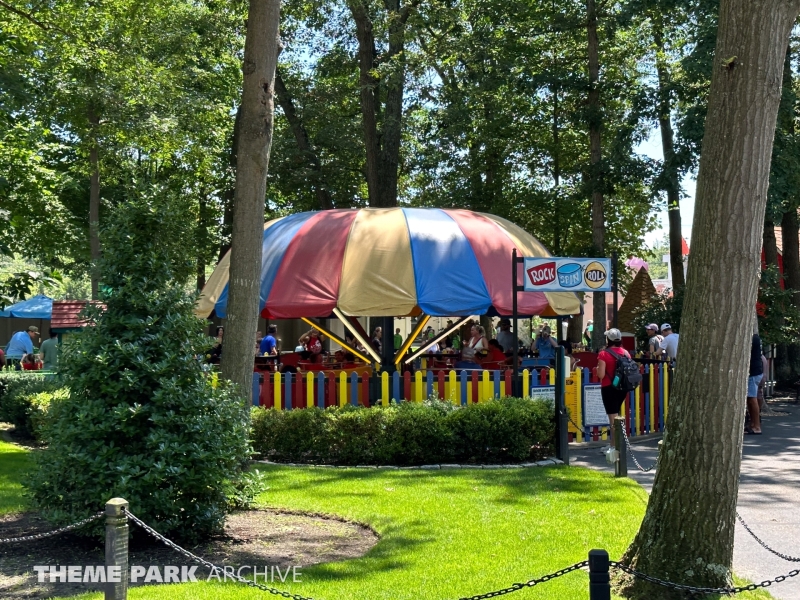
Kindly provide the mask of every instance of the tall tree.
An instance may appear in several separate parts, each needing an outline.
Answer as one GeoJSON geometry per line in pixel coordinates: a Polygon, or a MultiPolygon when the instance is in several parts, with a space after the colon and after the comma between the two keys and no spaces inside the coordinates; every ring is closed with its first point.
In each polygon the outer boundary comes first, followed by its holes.
{"type": "Polygon", "coordinates": [[[412,0],[406,4],[398,0],[383,0],[385,12],[383,26],[385,31],[386,47],[385,52],[379,52],[376,37],[375,13],[379,10],[370,0],[348,0],[348,6],[354,21],[358,46],[358,63],[360,78],[360,93],[363,133],[366,152],[366,176],[370,206],[377,207],[391,207],[397,205],[398,187],[398,173],[400,162],[400,144],[402,135],[403,103],[406,79],[406,60],[405,51],[407,22],[421,0],[412,0]]]}
{"type": "MultiPolygon", "coordinates": [[[[588,118],[590,151],[588,175],[588,187],[591,192],[592,240],[594,255],[600,257],[605,255],[605,229],[602,152],[601,137],[602,115],[600,98],[599,75],[600,69],[597,8],[595,0],[586,0],[587,16],[588,64],[588,80],[589,86],[587,114],[588,118]]],[[[594,292],[593,297],[593,314],[594,324],[592,336],[592,346],[596,349],[602,348],[607,321],[605,292],[594,292]]]]}
{"type": "MultiPolygon", "coordinates": [[[[719,587],[730,582],[744,415],[743,403],[730,400],[744,397],[760,265],[760,254],[773,140],[780,97],[781,73],[789,33],[800,11],[800,0],[768,0],[756,4],[746,0],[721,0],[719,12],[719,24],[697,186],[694,228],[703,234],[695,236],[686,289],[678,363],[659,466],[644,521],[622,562],[652,576],[692,585],[719,587]]],[[[677,598],[676,592],[634,578],[622,584],[627,597],[655,599],[677,598]]]]}
{"type": "Polygon", "coordinates": [[[274,104],[274,80],[280,44],[279,40],[280,0],[250,0],[248,16],[243,66],[242,111],[237,150],[236,183],[232,220],[231,259],[227,326],[223,342],[222,375],[239,386],[243,397],[250,399],[252,392],[252,362],[257,329],[261,280],[262,248],[266,186],[273,128],[274,104]]]}
{"type": "Polygon", "coordinates": [[[667,50],[664,38],[663,14],[655,12],[653,18],[653,38],[656,55],[656,67],[658,82],[658,119],[662,143],[663,159],[663,180],[667,194],[670,263],[672,271],[672,283],[674,288],[684,287],[685,281],[683,266],[682,237],[680,206],[680,194],[679,167],[676,156],[672,123],[672,105],[671,74],[666,54],[667,50]]]}

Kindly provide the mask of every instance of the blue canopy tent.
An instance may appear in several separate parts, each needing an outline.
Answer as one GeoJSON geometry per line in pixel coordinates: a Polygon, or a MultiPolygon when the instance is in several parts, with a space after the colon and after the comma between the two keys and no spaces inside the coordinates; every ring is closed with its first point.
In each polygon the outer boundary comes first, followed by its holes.
{"type": "Polygon", "coordinates": [[[53,299],[43,295],[37,295],[29,299],[22,301],[8,307],[4,310],[0,312],[0,317],[13,318],[38,319],[50,319],[52,314],[53,299]]]}
{"type": "MultiPolygon", "coordinates": [[[[32,324],[38,327],[40,334],[39,342],[49,334],[50,321],[52,313],[53,299],[43,295],[37,295],[29,299],[6,307],[0,314],[0,348],[4,347],[15,332],[24,330],[32,324]]],[[[39,346],[37,341],[34,346],[39,346]]]]}

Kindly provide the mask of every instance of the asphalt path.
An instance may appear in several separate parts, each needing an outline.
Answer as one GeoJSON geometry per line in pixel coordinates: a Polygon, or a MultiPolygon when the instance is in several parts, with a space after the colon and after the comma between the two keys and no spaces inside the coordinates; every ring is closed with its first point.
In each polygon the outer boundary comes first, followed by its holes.
{"type": "MultiPolygon", "coordinates": [[[[781,553],[800,558],[800,405],[790,402],[770,402],[770,409],[783,415],[762,418],[762,435],[745,435],[738,501],[739,514],[762,540],[781,553]]],[[[734,573],[757,583],[800,568],[800,562],[788,562],[762,548],[737,522],[734,551],[734,573]]],[[[584,445],[570,445],[570,464],[592,468],[613,473],[613,466],[607,463],[599,443],[584,445]]],[[[633,437],[631,441],[634,455],[645,469],[655,463],[658,451],[658,437],[642,441],[633,437]]],[[[800,576],[769,587],[770,594],[781,600],[800,600],[800,576]]],[[[628,475],[642,485],[649,493],[652,488],[655,469],[647,473],[640,472],[628,456],[628,475]]]]}

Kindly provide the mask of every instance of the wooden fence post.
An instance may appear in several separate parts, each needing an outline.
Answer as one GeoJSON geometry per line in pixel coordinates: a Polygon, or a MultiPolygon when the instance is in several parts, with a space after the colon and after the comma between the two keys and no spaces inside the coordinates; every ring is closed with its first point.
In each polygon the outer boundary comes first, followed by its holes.
{"type": "Polygon", "coordinates": [[[105,559],[107,580],[105,591],[105,600],[126,600],[128,583],[128,536],[129,528],[125,511],[130,504],[122,498],[113,498],[106,503],[105,512],[106,520],[105,559]]]}

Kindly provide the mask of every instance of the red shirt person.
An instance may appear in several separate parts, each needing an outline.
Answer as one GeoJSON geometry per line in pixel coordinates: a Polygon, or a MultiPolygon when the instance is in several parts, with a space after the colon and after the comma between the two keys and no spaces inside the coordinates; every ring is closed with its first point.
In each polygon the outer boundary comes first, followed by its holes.
{"type": "Polygon", "coordinates": [[[622,348],[622,335],[618,328],[610,328],[605,334],[607,345],[607,349],[600,352],[598,356],[597,375],[601,382],[601,392],[603,404],[611,427],[610,441],[612,446],[614,445],[614,431],[613,426],[614,420],[619,414],[621,407],[627,396],[627,392],[622,391],[612,385],[617,363],[617,356],[630,356],[626,350],[622,348]]]}

